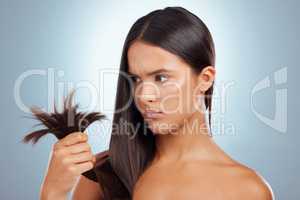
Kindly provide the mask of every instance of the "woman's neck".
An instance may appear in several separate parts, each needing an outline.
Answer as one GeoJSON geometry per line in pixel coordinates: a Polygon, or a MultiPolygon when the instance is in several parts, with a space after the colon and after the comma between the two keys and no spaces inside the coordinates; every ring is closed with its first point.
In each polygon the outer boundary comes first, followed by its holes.
{"type": "Polygon", "coordinates": [[[218,153],[220,153],[220,150],[211,138],[211,134],[206,124],[205,115],[198,112],[195,112],[190,118],[185,121],[182,127],[175,132],[168,134],[156,134],[155,137],[156,152],[154,157],[153,164],[158,161],[167,162],[172,162],[196,160],[204,160],[211,159],[218,153]]]}

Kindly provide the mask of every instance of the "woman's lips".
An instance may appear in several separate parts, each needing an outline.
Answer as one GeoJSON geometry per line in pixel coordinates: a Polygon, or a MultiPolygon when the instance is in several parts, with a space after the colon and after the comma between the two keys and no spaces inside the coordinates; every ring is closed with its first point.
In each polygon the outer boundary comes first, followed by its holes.
{"type": "Polygon", "coordinates": [[[165,115],[161,112],[149,111],[147,111],[144,113],[144,117],[148,119],[156,119],[161,118],[165,115]]]}

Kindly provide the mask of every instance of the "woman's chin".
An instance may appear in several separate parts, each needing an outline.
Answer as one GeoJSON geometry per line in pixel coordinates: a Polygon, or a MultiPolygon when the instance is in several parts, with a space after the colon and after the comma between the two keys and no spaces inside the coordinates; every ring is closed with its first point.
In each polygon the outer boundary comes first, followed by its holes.
{"type": "Polygon", "coordinates": [[[170,134],[175,130],[176,132],[177,128],[177,124],[172,123],[169,121],[168,121],[161,119],[145,119],[145,121],[147,125],[148,128],[152,131],[153,135],[163,135],[170,134]]]}
{"type": "Polygon", "coordinates": [[[169,134],[170,130],[168,129],[159,127],[159,124],[153,124],[149,123],[148,126],[148,128],[152,131],[153,135],[164,135],[169,134]]]}
{"type": "Polygon", "coordinates": [[[156,130],[150,129],[152,132],[154,136],[161,135],[166,135],[170,133],[166,130],[156,130]]]}

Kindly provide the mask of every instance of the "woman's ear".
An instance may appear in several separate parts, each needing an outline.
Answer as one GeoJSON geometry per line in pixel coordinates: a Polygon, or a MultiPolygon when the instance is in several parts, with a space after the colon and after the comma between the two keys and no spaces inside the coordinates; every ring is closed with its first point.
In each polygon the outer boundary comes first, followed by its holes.
{"type": "Polygon", "coordinates": [[[208,66],[204,68],[203,68],[201,72],[198,76],[198,88],[200,91],[200,92],[204,93],[212,86],[213,82],[215,79],[216,71],[214,67],[212,66],[208,66]]]}

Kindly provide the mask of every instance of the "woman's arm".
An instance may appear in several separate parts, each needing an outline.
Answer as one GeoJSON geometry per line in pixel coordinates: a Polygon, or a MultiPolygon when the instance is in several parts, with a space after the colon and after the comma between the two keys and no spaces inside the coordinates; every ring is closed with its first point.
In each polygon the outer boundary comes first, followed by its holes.
{"type": "Polygon", "coordinates": [[[97,182],[90,180],[84,176],[80,176],[79,180],[74,189],[72,197],[72,200],[102,200],[103,198],[103,192],[101,189],[101,188],[97,182]]]}

